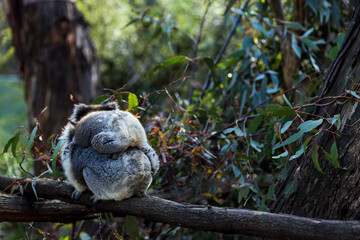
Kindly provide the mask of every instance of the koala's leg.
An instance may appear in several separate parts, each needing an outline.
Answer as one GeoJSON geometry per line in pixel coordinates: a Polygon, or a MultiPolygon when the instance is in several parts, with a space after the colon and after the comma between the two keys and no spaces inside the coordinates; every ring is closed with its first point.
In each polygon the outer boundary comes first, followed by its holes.
{"type": "Polygon", "coordinates": [[[155,174],[159,168],[159,162],[158,157],[156,153],[151,147],[148,143],[147,143],[140,147],[140,150],[144,152],[147,157],[149,158],[151,164],[151,168],[154,175],[155,174]]]}
{"type": "Polygon", "coordinates": [[[128,139],[117,134],[110,132],[101,132],[94,136],[91,142],[91,143],[95,150],[96,150],[100,153],[105,154],[109,154],[120,153],[124,151],[129,145],[130,144],[128,139]]]}
{"type": "Polygon", "coordinates": [[[74,140],[69,143],[64,145],[64,147],[62,150],[62,164],[64,171],[65,174],[67,178],[72,184],[75,188],[75,190],[72,194],[72,198],[74,199],[78,199],[81,194],[81,192],[85,191],[87,188],[86,183],[85,183],[81,173],[81,166],[82,164],[77,151],[80,148],[75,144],[74,140]]]}
{"type": "Polygon", "coordinates": [[[117,164],[117,169],[112,165],[107,161],[103,162],[98,162],[99,166],[89,167],[85,167],[83,173],[84,177],[89,189],[95,194],[90,199],[94,204],[99,200],[120,200],[131,197],[132,193],[131,189],[127,185],[128,175],[130,174],[125,173],[122,165],[117,164]]]}

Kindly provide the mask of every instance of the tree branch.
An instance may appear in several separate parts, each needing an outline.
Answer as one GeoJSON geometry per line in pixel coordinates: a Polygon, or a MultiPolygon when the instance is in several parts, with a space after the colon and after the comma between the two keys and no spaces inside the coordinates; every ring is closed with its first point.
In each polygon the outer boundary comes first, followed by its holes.
{"type": "Polygon", "coordinates": [[[92,218],[96,212],[112,212],[115,216],[124,215],[131,215],[144,218],[153,221],[199,230],[248,235],[281,239],[356,239],[360,234],[360,221],[342,221],[313,219],[283,214],[276,214],[258,211],[183,204],[155,197],[132,198],[120,202],[108,201],[103,201],[93,204],[90,199],[91,193],[87,192],[83,193],[78,201],[71,200],[73,187],[66,183],[48,179],[33,180],[29,179],[16,179],[0,175],[0,189],[6,193],[11,193],[13,184],[23,191],[23,197],[11,197],[2,195],[0,205],[0,221],[50,221],[63,222],[85,218],[92,218]],[[57,201],[50,202],[43,199],[57,199],[70,204],[61,203],[57,201]],[[40,200],[36,202],[36,198],[33,188],[40,200]],[[14,209],[17,205],[18,210],[15,217],[14,209]],[[73,217],[70,213],[74,210],[73,217]]]}
{"type": "Polygon", "coordinates": [[[75,204],[71,204],[56,200],[48,200],[34,201],[34,199],[31,199],[14,195],[4,194],[0,194],[0,221],[19,222],[31,222],[35,221],[40,222],[72,222],[85,219],[97,218],[97,212],[88,210],[85,205],[75,204]]]}

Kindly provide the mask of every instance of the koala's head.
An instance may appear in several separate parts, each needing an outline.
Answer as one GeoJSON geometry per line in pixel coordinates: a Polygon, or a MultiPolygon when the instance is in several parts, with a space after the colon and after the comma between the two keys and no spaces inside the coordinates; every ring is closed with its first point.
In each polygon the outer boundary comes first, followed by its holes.
{"type": "Polygon", "coordinates": [[[116,102],[106,104],[100,105],[89,105],[81,104],[75,105],[73,112],[69,119],[69,121],[73,127],[74,136],[77,144],[83,147],[87,147],[91,145],[91,142],[94,136],[108,128],[109,124],[107,120],[114,110],[118,110],[116,102]]]}
{"type": "Polygon", "coordinates": [[[74,124],[78,123],[81,119],[87,115],[92,112],[101,111],[109,111],[116,110],[117,108],[117,104],[116,102],[112,102],[110,103],[98,105],[93,105],[79,104],[75,105],[73,112],[69,119],[69,123],[70,121],[73,125],[74,124]]]}

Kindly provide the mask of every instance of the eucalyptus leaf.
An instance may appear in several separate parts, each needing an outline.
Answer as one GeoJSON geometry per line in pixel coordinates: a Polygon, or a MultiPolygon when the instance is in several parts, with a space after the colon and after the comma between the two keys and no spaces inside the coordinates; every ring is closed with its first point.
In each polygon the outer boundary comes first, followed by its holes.
{"type": "Polygon", "coordinates": [[[319,164],[318,157],[318,146],[315,146],[312,153],[312,159],[315,167],[320,173],[325,174],[321,168],[319,164]]]}
{"type": "Polygon", "coordinates": [[[310,131],[321,125],[323,123],[323,119],[320,119],[316,120],[309,120],[304,122],[297,127],[299,128],[301,132],[305,133],[310,131]]]}
{"type": "Polygon", "coordinates": [[[287,121],[283,126],[280,131],[281,135],[282,134],[290,127],[293,122],[294,121],[287,121]]]}

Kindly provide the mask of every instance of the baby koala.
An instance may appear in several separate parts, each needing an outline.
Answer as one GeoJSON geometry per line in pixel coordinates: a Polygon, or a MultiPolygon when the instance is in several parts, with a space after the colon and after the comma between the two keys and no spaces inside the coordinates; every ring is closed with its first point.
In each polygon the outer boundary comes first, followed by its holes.
{"type": "Polygon", "coordinates": [[[136,195],[143,195],[151,183],[152,179],[152,174],[155,174],[159,167],[158,157],[155,152],[148,143],[144,129],[138,120],[131,114],[118,109],[116,103],[111,103],[102,105],[88,105],[82,104],[76,105],[72,114],[60,137],[63,142],[62,157],[62,162],[66,177],[73,183],[76,190],[75,197],[88,188],[94,193],[93,200],[108,199],[121,200],[136,195]]]}

